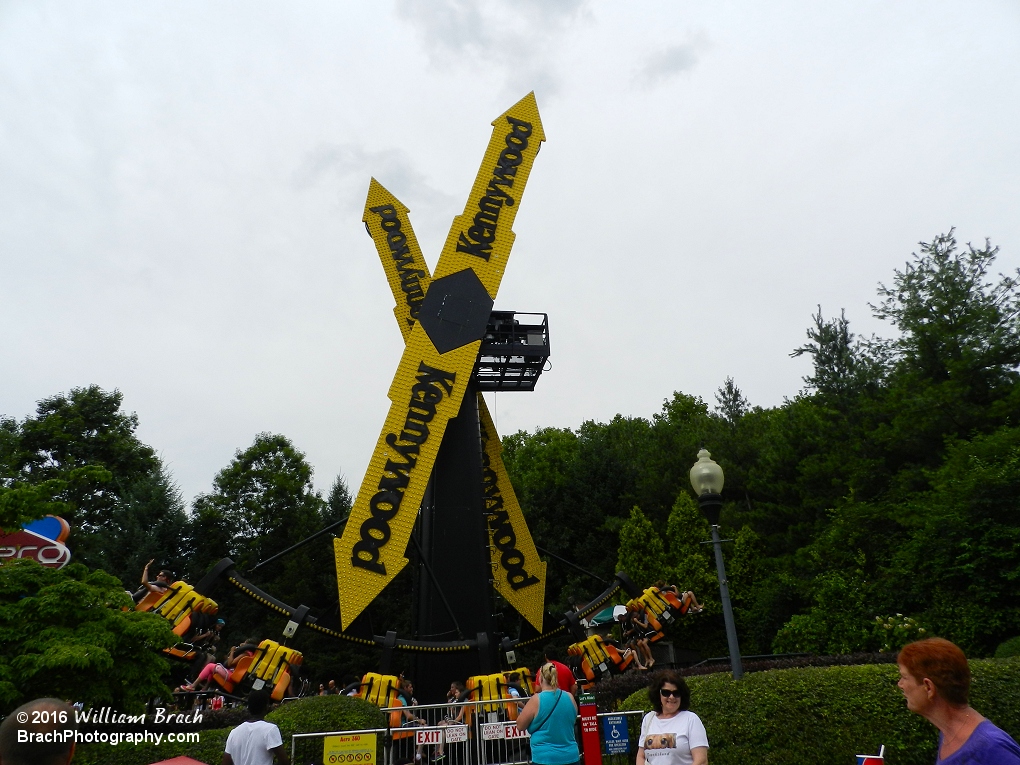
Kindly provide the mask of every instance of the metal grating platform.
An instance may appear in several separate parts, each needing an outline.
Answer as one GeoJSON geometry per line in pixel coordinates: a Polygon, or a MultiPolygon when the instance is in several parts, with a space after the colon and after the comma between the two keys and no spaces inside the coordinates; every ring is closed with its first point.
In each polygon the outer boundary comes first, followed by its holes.
{"type": "Polygon", "coordinates": [[[533,391],[549,357],[548,315],[538,313],[520,313],[512,311],[493,311],[490,315],[473,375],[478,388],[483,391],[533,391]]]}

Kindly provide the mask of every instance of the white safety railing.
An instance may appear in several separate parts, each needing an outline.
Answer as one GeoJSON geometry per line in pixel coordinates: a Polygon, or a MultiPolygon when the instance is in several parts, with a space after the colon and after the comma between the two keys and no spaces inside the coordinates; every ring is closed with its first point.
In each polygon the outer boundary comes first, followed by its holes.
{"type": "Polygon", "coordinates": [[[530,749],[527,744],[528,734],[519,730],[515,722],[519,710],[528,699],[515,700],[481,701],[388,708],[383,710],[390,724],[392,746],[387,765],[443,763],[441,765],[511,765],[530,761],[530,749]]]}
{"type": "MultiPolygon", "coordinates": [[[[530,762],[530,736],[516,727],[516,714],[527,700],[523,698],[518,701],[503,700],[388,708],[382,710],[387,717],[388,726],[371,729],[294,734],[291,741],[291,760],[296,765],[324,762],[328,765],[503,765],[523,765],[530,762]]],[[[638,711],[597,713],[603,765],[634,765],[642,713],[638,711]]]]}

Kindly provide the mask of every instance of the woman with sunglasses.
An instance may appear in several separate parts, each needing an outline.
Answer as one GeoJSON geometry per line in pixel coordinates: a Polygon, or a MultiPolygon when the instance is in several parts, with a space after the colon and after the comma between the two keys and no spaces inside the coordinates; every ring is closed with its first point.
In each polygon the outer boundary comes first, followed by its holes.
{"type": "Polygon", "coordinates": [[[689,710],[690,691],[682,677],[674,671],[666,670],[656,674],[649,691],[650,700],[654,710],[643,718],[636,761],[636,765],[708,765],[708,740],[704,726],[698,716],[689,710]]]}

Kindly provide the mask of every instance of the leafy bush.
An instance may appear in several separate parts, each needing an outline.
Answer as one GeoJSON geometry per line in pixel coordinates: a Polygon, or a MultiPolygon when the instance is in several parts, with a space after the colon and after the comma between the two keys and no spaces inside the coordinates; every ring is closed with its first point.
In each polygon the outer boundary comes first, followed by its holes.
{"type": "MultiPolygon", "coordinates": [[[[302,699],[288,703],[271,712],[266,719],[280,727],[284,743],[289,752],[291,735],[296,733],[367,729],[385,726],[385,717],[379,709],[361,700],[342,696],[324,696],[302,699]]],[[[103,744],[80,745],[74,759],[74,765],[143,765],[183,755],[213,765],[217,765],[221,761],[229,728],[200,731],[200,743],[162,743],[158,746],[122,744],[115,747],[103,744]]]]}
{"type": "MultiPolygon", "coordinates": [[[[750,762],[781,765],[844,765],[859,753],[875,753],[885,744],[887,761],[899,765],[928,765],[935,760],[936,730],[921,718],[907,711],[900,691],[894,686],[899,672],[890,664],[780,670],[750,674],[738,683],[724,673],[686,679],[692,691],[691,707],[706,724],[712,749],[711,758],[714,765],[736,765],[750,762]]],[[[971,701],[975,708],[1013,736],[1020,737],[1020,698],[1015,689],[1020,679],[1020,659],[970,661],[973,677],[971,701]]],[[[643,688],[623,701],[624,709],[651,709],[647,694],[643,688]]]]}
{"type": "Polygon", "coordinates": [[[873,630],[881,642],[880,651],[885,652],[895,652],[902,648],[908,643],[925,638],[928,631],[914,618],[898,613],[893,616],[876,616],[873,630]]]}
{"type": "Polygon", "coordinates": [[[299,700],[283,705],[268,715],[266,719],[278,725],[285,739],[294,733],[323,731],[356,730],[383,727],[387,724],[385,715],[376,707],[362,700],[344,696],[334,695],[332,696],[317,696],[299,700]]]}
{"type": "Polygon", "coordinates": [[[217,765],[221,762],[229,729],[224,729],[200,731],[200,743],[162,743],[158,746],[151,744],[134,745],[129,743],[124,743],[113,746],[106,744],[96,744],[78,745],[72,765],[145,765],[180,756],[187,756],[209,765],[217,765]]]}
{"type": "Polygon", "coordinates": [[[202,713],[202,721],[195,726],[196,729],[211,729],[232,728],[246,721],[248,717],[248,712],[246,706],[243,705],[234,707],[225,707],[218,710],[210,710],[202,713]]]}
{"type": "Polygon", "coordinates": [[[83,702],[88,709],[108,705],[126,713],[141,713],[148,698],[167,695],[169,690],[163,682],[169,667],[158,651],[177,642],[166,621],[155,614],[127,610],[132,604],[120,581],[102,571],[90,571],[83,565],[74,562],[59,570],[44,567],[32,560],[16,559],[0,564],[0,714],[4,714],[28,700],[41,697],[59,697],[83,702]]]}
{"type": "Polygon", "coordinates": [[[996,650],[995,654],[995,658],[1007,658],[1016,656],[1020,656],[1020,635],[1006,641],[1000,644],[996,650]]]}
{"type": "Polygon", "coordinates": [[[591,691],[595,698],[595,703],[600,711],[614,711],[620,708],[620,702],[647,687],[650,681],[650,675],[644,672],[636,671],[629,671],[622,674],[611,676],[595,684],[591,691]]]}

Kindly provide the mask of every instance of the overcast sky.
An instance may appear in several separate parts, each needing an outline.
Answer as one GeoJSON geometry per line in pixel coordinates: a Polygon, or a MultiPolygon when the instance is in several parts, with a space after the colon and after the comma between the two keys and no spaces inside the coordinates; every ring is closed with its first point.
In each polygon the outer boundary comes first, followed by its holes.
{"type": "Polygon", "coordinates": [[[799,391],[810,360],[790,358],[819,303],[827,317],[845,308],[856,332],[881,331],[866,306],[922,241],[955,226],[960,240],[1001,245],[1000,271],[1020,267],[1020,5],[1015,0],[836,2],[586,2],[582,0],[397,0],[393,2],[0,2],[0,414],[24,418],[41,398],[93,383],[124,393],[125,407],[140,416],[139,436],[162,455],[187,500],[210,488],[213,475],[262,430],[284,434],[306,453],[323,492],[341,471],[356,492],[389,405],[385,395],[403,347],[381,265],[360,218],[371,175],[407,203],[427,260],[433,267],[454,215],[461,212],[497,115],[534,89],[547,134],[515,223],[516,241],[495,307],[549,313],[553,364],[533,394],[500,394],[489,402],[501,434],[626,415],[650,417],[676,389],[707,399],[731,375],[753,404],[773,407],[799,391]]]}

